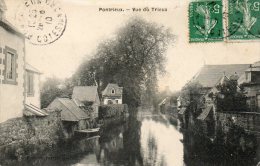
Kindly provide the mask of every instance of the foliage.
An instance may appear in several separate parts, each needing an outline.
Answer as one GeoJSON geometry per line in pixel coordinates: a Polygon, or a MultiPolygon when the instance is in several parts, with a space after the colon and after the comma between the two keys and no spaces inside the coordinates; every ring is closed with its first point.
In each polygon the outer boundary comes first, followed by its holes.
{"type": "Polygon", "coordinates": [[[237,85],[237,80],[231,79],[229,79],[224,82],[224,83],[217,86],[218,91],[219,91],[217,95],[216,96],[216,100],[217,110],[220,111],[245,111],[247,110],[246,97],[243,92],[237,85]]]}
{"type": "Polygon", "coordinates": [[[42,87],[41,90],[41,106],[42,108],[46,108],[55,98],[61,96],[62,92],[58,87],[59,83],[60,85],[61,80],[57,79],[59,78],[53,77],[51,78],[47,78],[45,82],[44,82],[42,87]]]}
{"type": "Polygon", "coordinates": [[[99,112],[99,116],[97,116],[101,119],[104,119],[114,117],[119,117],[126,114],[124,113],[127,113],[128,109],[128,108],[126,104],[111,104],[109,105],[104,105],[100,106],[99,112]]]}
{"type": "Polygon", "coordinates": [[[189,109],[195,116],[196,117],[200,112],[200,108],[204,103],[202,96],[203,94],[203,88],[201,84],[197,82],[189,82],[181,91],[180,95],[181,99],[181,105],[185,107],[189,108],[189,109]]]}
{"type": "Polygon", "coordinates": [[[45,82],[43,84],[41,88],[41,106],[42,108],[46,108],[56,97],[69,97],[70,99],[72,92],[72,88],[73,86],[70,80],[68,79],[64,81],[59,79],[55,77],[49,77],[51,78],[47,78],[45,82]]]}
{"type": "Polygon", "coordinates": [[[153,97],[157,91],[157,75],[165,72],[164,68],[165,58],[164,54],[166,51],[170,42],[173,41],[174,36],[170,33],[169,29],[167,29],[154,23],[148,22],[140,18],[135,17],[129,20],[123,27],[119,29],[114,37],[99,44],[97,51],[93,58],[90,60],[83,62],[73,77],[74,82],[77,82],[81,85],[98,85],[99,89],[99,92],[105,88],[108,83],[116,83],[124,88],[123,93],[124,102],[131,106],[139,106],[141,103],[141,96],[146,94],[153,103],[152,95],[153,97]]]}

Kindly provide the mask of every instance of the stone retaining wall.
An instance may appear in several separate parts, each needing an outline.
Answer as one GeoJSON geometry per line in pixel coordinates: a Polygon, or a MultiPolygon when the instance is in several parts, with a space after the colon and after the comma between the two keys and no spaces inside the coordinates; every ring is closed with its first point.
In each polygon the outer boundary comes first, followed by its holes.
{"type": "Polygon", "coordinates": [[[217,120],[222,123],[221,124],[224,128],[229,126],[229,123],[233,123],[243,128],[247,131],[256,132],[256,133],[260,133],[260,113],[252,112],[217,112],[217,120]]]}

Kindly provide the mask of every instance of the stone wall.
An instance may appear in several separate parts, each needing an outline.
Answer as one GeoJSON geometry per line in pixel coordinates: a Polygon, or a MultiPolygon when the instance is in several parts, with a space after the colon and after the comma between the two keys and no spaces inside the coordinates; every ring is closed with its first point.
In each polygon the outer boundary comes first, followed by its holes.
{"type": "Polygon", "coordinates": [[[18,159],[24,157],[24,155],[31,156],[31,153],[37,153],[33,149],[29,149],[27,153],[25,148],[23,148],[23,145],[27,145],[24,147],[28,147],[36,145],[39,148],[54,146],[59,140],[63,138],[62,131],[62,127],[61,123],[60,112],[56,111],[57,112],[51,112],[49,116],[43,117],[24,117],[11,119],[5,122],[0,124],[0,131],[1,135],[0,140],[0,154],[6,155],[10,154],[15,155],[18,159]],[[9,148],[14,147],[16,148],[9,148]]]}
{"type": "Polygon", "coordinates": [[[255,133],[260,133],[260,113],[252,112],[217,112],[217,121],[221,123],[222,127],[226,130],[229,126],[232,122],[233,123],[236,125],[241,127],[247,131],[249,131],[255,133]]]}

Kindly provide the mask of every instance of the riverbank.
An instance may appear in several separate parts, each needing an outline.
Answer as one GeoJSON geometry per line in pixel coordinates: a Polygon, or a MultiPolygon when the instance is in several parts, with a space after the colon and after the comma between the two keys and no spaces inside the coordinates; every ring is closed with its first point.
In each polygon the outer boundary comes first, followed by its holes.
{"type": "MultiPolygon", "coordinates": [[[[77,139],[83,137],[87,137],[87,135],[71,134],[68,138],[68,130],[70,130],[64,123],[61,119],[61,111],[54,111],[50,112],[48,116],[41,117],[31,116],[11,119],[5,122],[0,124],[0,131],[1,135],[0,140],[0,159],[9,159],[6,161],[20,161],[26,158],[38,158],[42,155],[47,151],[54,149],[64,142],[70,142],[70,140],[77,139]]],[[[100,134],[101,133],[110,128],[107,126],[114,126],[119,125],[125,122],[128,116],[127,111],[128,113],[127,106],[123,105],[118,107],[117,109],[110,109],[110,113],[108,117],[104,112],[103,115],[104,117],[97,119],[88,119],[88,127],[94,126],[97,122],[101,122],[100,134]]],[[[9,165],[10,163],[5,164],[1,163],[4,165],[9,165]]]]}

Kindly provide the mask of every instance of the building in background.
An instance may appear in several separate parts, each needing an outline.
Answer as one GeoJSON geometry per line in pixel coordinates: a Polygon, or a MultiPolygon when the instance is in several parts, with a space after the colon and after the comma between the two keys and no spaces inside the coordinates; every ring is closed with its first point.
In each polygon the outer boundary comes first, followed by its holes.
{"type": "Polygon", "coordinates": [[[123,91],[123,87],[120,87],[116,84],[108,84],[106,88],[102,91],[102,97],[103,103],[104,105],[111,104],[121,104],[123,103],[122,98],[123,91]]]}
{"type": "Polygon", "coordinates": [[[94,116],[97,117],[98,117],[98,111],[100,103],[100,101],[98,93],[97,86],[75,86],[73,89],[72,99],[76,102],[79,107],[82,106],[79,104],[84,104],[84,106],[91,106],[93,108],[94,112],[94,116]]]}
{"type": "Polygon", "coordinates": [[[247,103],[250,109],[250,111],[256,112],[260,112],[260,61],[258,61],[251,65],[250,66],[243,74],[238,80],[238,84],[243,88],[247,97],[247,103]]]}
{"type": "Polygon", "coordinates": [[[30,65],[31,64],[26,63],[26,69],[25,67],[26,73],[26,99],[25,103],[28,105],[32,105],[37,107],[39,108],[41,107],[40,96],[40,78],[41,72],[37,69],[30,65]]]}

